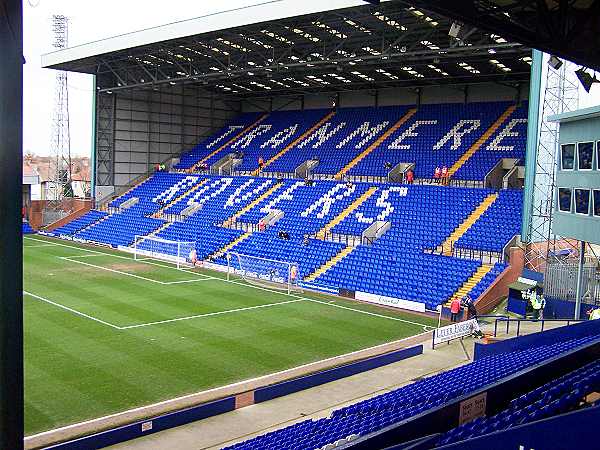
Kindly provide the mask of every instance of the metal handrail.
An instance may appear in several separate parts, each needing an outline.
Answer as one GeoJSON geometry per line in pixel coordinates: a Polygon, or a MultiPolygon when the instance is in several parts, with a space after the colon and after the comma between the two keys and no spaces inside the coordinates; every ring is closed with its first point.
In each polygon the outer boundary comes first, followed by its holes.
{"type": "Polygon", "coordinates": [[[504,318],[500,317],[496,319],[494,329],[494,337],[497,337],[497,332],[498,322],[506,322],[506,334],[508,334],[510,329],[510,322],[517,322],[517,331],[516,336],[520,336],[520,326],[521,322],[535,322],[533,323],[541,322],[541,332],[544,332],[545,322],[566,322],[567,327],[572,323],[576,323],[585,321],[588,319],[534,319],[512,318],[504,318]]]}

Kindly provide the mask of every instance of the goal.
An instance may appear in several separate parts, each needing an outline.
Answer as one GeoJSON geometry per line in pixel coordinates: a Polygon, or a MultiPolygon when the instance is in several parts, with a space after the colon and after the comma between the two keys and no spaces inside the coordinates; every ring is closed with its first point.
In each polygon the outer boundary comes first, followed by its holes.
{"type": "Polygon", "coordinates": [[[154,236],[142,236],[136,235],[133,245],[134,260],[160,259],[174,263],[178,269],[182,267],[190,267],[196,265],[197,258],[196,253],[196,243],[189,241],[178,241],[165,239],[154,236]]]}
{"type": "Polygon", "coordinates": [[[227,262],[227,279],[238,276],[249,283],[287,291],[288,295],[296,284],[298,273],[298,267],[297,263],[276,260],[232,252],[227,252],[226,256],[227,262]]]}

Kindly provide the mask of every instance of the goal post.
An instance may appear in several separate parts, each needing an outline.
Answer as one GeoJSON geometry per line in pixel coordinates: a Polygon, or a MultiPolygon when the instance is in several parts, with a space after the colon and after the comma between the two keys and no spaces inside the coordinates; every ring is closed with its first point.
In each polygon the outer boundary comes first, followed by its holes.
{"type": "Polygon", "coordinates": [[[157,259],[167,261],[175,264],[178,269],[185,267],[195,266],[197,261],[196,250],[196,242],[190,241],[184,241],[170,240],[154,236],[144,236],[136,235],[133,244],[133,250],[134,260],[157,259]]]}
{"type": "Polygon", "coordinates": [[[232,252],[226,252],[227,268],[227,279],[229,280],[237,275],[249,283],[287,291],[289,295],[297,281],[298,273],[298,265],[294,262],[283,261],[232,252]]]}

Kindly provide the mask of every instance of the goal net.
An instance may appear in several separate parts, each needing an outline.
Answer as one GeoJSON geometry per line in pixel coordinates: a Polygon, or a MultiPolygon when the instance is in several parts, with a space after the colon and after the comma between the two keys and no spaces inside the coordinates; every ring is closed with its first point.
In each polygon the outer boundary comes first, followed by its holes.
{"type": "Polygon", "coordinates": [[[169,240],[154,236],[135,236],[133,247],[134,260],[156,259],[168,261],[176,264],[177,268],[194,266],[197,264],[196,243],[192,242],[169,240]]]}
{"type": "Polygon", "coordinates": [[[254,256],[241,254],[234,252],[228,252],[226,255],[228,265],[227,276],[228,280],[234,277],[239,276],[250,284],[254,284],[287,291],[288,295],[296,284],[298,273],[298,267],[296,263],[281,261],[254,256]]]}

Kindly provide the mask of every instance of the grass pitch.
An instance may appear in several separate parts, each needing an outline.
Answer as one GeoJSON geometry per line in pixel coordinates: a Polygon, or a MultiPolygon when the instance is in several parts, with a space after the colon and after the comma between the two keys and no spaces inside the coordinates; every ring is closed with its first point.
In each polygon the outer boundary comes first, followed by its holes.
{"type": "Polygon", "coordinates": [[[435,326],[435,321],[425,317],[313,294],[287,295],[277,291],[224,281],[222,273],[180,271],[166,263],[151,261],[134,261],[130,255],[36,236],[24,238],[24,292],[25,332],[26,435],[32,434],[279,371],[421,333],[428,326],[435,326]]]}

